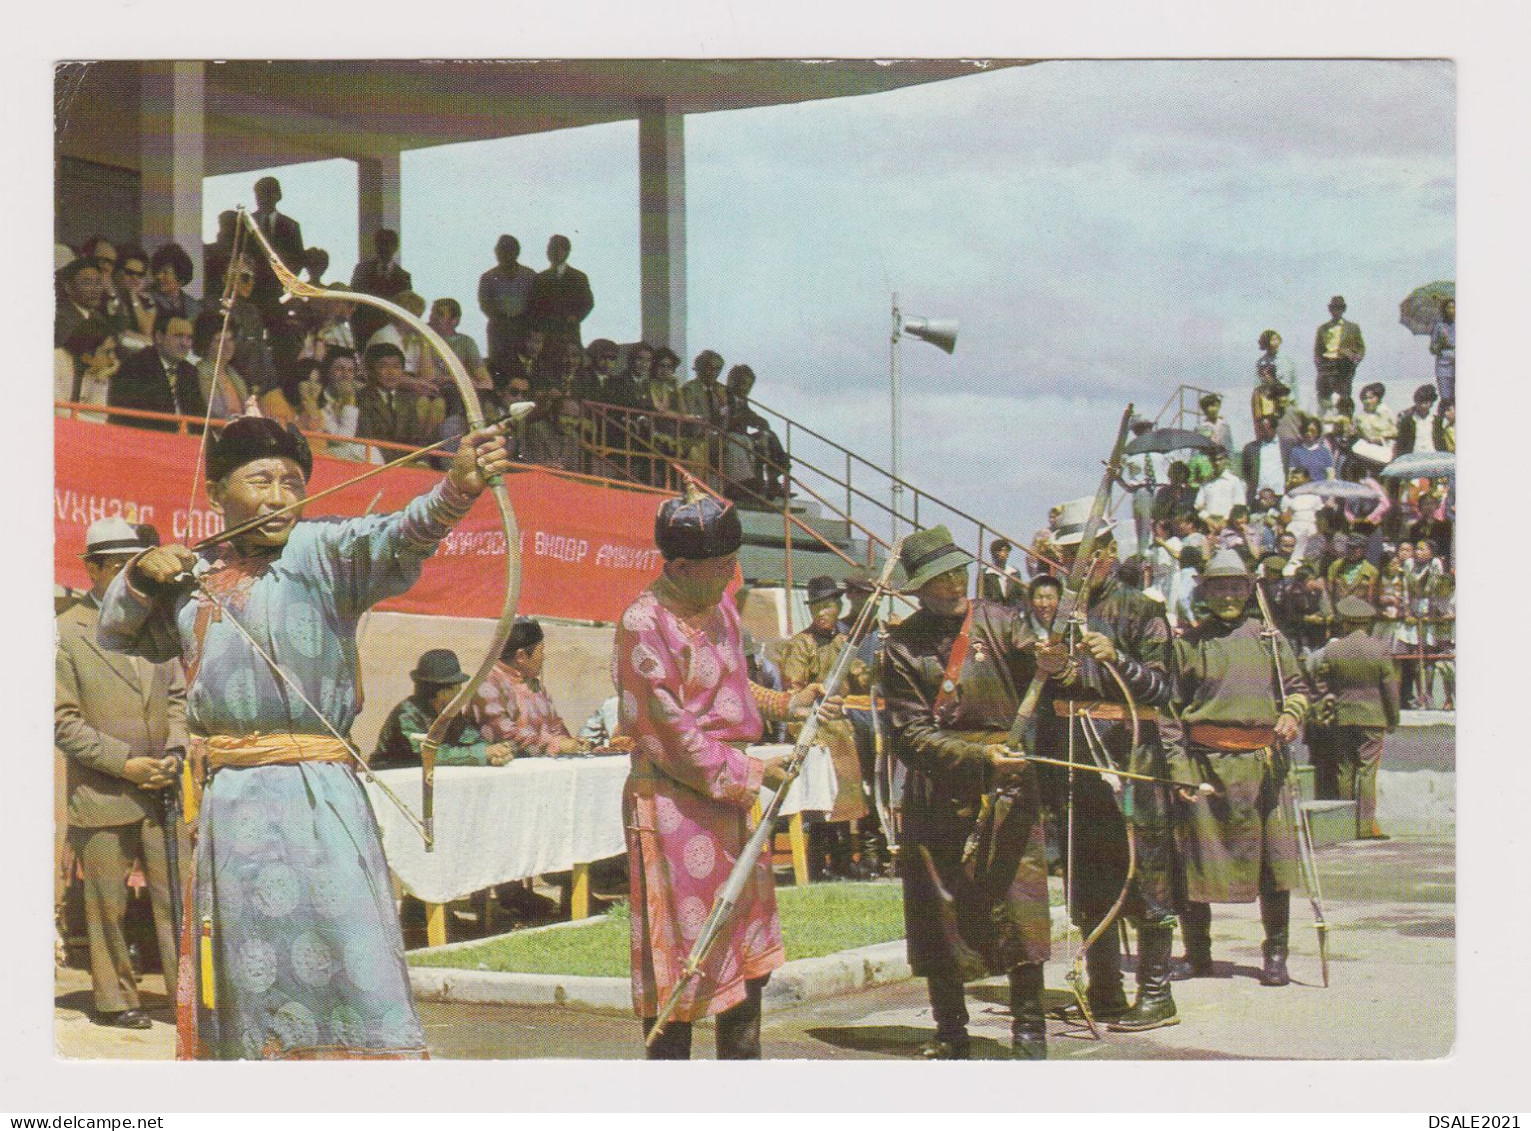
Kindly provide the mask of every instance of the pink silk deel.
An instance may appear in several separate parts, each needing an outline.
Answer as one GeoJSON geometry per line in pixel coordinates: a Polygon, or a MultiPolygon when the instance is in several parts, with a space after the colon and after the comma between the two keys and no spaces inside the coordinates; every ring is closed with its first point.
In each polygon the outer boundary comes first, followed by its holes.
{"type": "MultiPolygon", "coordinates": [[[[630,871],[633,999],[639,1017],[653,1017],[681,977],[685,961],[750,833],[749,815],[760,788],[763,765],[740,748],[760,737],[763,724],[746,673],[737,612],[729,601],[687,621],[666,606],[651,586],[626,610],[616,630],[612,677],[620,695],[620,731],[636,741],[623,802],[630,871]]],[[[744,999],[746,980],[762,977],[783,963],[784,953],[768,854],[762,854],[729,920],[672,1016],[687,1021],[726,1010],[744,999]]]]}

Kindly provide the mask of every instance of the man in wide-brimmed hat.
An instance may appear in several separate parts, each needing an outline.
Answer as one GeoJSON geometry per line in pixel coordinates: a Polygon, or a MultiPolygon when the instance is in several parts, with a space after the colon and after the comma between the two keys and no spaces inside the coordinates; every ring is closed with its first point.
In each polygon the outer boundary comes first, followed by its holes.
{"type": "MultiPolygon", "coordinates": [[[[834,765],[838,786],[833,810],[809,826],[809,863],[812,876],[839,879],[864,878],[867,850],[860,833],[870,813],[853,731],[848,719],[821,723],[817,733],[819,742],[829,749],[834,765]],[[862,860],[853,859],[860,852],[862,860]]],[[[826,680],[849,640],[838,626],[843,588],[829,576],[817,576],[808,581],[806,594],[810,617],[809,626],[786,641],[778,664],[787,688],[793,691],[826,680]]],[[[858,659],[851,659],[849,673],[856,683],[865,685],[866,664],[858,659]]],[[[796,728],[789,729],[789,737],[796,738],[796,728]]]]}
{"type": "Polygon", "coordinates": [[[1270,635],[1253,605],[1254,579],[1242,558],[1232,551],[1218,551],[1203,574],[1197,595],[1210,613],[1193,632],[1175,641],[1178,715],[1185,730],[1186,758],[1170,757],[1171,776],[1184,785],[1176,791],[1182,804],[1177,829],[1185,872],[1187,902],[1181,912],[1187,959],[1177,976],[1200,977],[1212,975],[1210,903],[1260,903],[1265,936],[1261,984],[1280,987],[1290,981],[1286,970],[1291,890],[1299,878],[1296,833],[1282,792],[1288,777],[1287,745],[1295,740],[1308,709],[1308,690],[1293,647],[1280,633],[1270,635]]]}
{"type": "MultiPolygon", "coordinates": [[[[413,693],[394,707],[383,724],[369,766],[375,770],[414,767],[421,765],[421,745],[432,724],[460,687],[471,677],[461,670],[459,659],[454,651],[445,648],[426,651],[409,675],[414,685],[413,693]]],[[[509,742],[490,743],[465,714],[454,719],[437,751],[436,764],[478,766],[507,764],[515,754],[509,742]]]]}
{"type": "Polygon", "coordinates": [[[1382,757],[1386,732],[1398,724],[1400,709],[1399,674],[1388,644],[1370,633],[1378,614],[1373,606],[1358,597],[1346,596],[1336,606],[1343,633],[1312,656],[1313,690],[1319,701],[1318,711],[1326,715],[1328,736],[1323,758],[1314,757],[1316,796],[1355,800],[1357,839],[1386,839],[1376,822],[1377,774],[1382,757]]]}
{"type": "Polygon", "coordinates": [[[360,709],[356,645],[357,621],[371,605],[409,590],[439,543],[468,512],[488,481],[511,467],[498,429],[485,428],[466,435],[445,477],[398,512],[339,520],[300,521],[313,458],[301,433],[269,418],[240,416],[209,443],[206,458],[208,500],[234,536],[197,554],[182,545],[161,546],[132,559],[105,594],[98,637],[105,646],[156,661],[188,660],[188,724],[204,745],[212,774],[201,800],[194,892],[187,906],[199,959],[182,966],[178,1056],[209,1059],[424,1058],[426,1036],[411,999],[400,928],[376,822],[357,773],[359,755],[346,737],[360,709]]]}
{"type": "Polygon", "coordinates": [[[1045,1019],[1042,1006],[1043,964],[1050,954],[1046,856],[1040,794],[1035,770],[1011,756],[1007,735],[1021,698],[1041,663],[1060,671],[1066,658],[1060,649],[1039,656],[1023,612],[1012,606],[968,598],[970,556],[957,548],[944,525],[907,536],[899,552],[909,591],[921,607],[891,631],[884,652],[883,687],[895,754],[907,769],[901,836],[902,872],[909,957],[915,975],[926,977],[937,1033],[921,1052],[933,1059],[967,1059],[971,1054],[964,982],[999,972],[1009,975],[1014,1053],[1022,1059],[1046,1057],[1045,1019]],[[974,853],[966,861],[964,848],[975,833],[974,853]]]}
{"type": "Polygon", "coordinates": [[[178,763],[186,748],[185,684],[179,664],[149,664],[103,649],[96,639],[102,598],[122,567],[153,545],[143,530],[116,516],[94,521],[87,530],[84,564],[92,588],[57,620],[55,744],[66,758],[68,840],[82,871],[95,1021],[100,1025],[147,1030],[152,1023],[142,1009],[123,925],[127,907],[126,877],[136,857],[144,862],[161,964],[168,984],[174,985],[177,949],[171,910],[171,877],[165,838],[163,792],[174,784],[178,763]]]}
{"type": "MultiPolygon", "coordinates": [[[[780,784],[781,763],[753,757],[747,747],[761,738],[764,722],[801,718],[823,688],[814,684],[794,693],[766,689],[748,680],[737,609],[723,597],[736,572],[742,529],[735,507],[694,489],[663,504],[656,515],[655,542],[665,562],[663,572],[625,611],[616,628],[612,672],[619,697],[619,727],[635,741],[623,802],[630,875],[633,1003],[647,1036],[684,973],[685,961],[751,832],[748,817],[763,784],[780,784]]],[[[771,972],[785,961],[768,854],[761,854],[700,973],[681,996],[661,1034],[646,1047],[649,1059],[689,1059],[694,1021],[713,1015],[719,1059],[760,1059],[761,994],[771,972]]]]}
{"type": "MultiPolygon", "coordinates": [[[[1042,775],[1050,805],[1075,838],[1066,856],[1075,922],[1086,937],[1095,932],[1120,897],[1125,897],[1121,910],[1138,929],[1137,1001],[1129,1007],[1122,985],[1120,935],[1113,925],[1102,931],[1084,955],[1089,978],[1087,1002],[1092,1012],[1123,1032],[1147,1030],[1179,1022],[1169,983],[1174,921],[1174,848],[1170,825],[1171,800],[1162,786],[1126,780],[1119,795],[1097,774],[1045,767],[1042,775]],[[1130,848],[1135,849],[1136,871],[1129,885],[1127,875],[1130,848]]],[[[1048,681],[1037,719],[1037,747],[1044,756],[1096,765],[1098,757],[1121,769],[1163,778],[1167,771],[1161,725],[1177,743],[1179,731],[1167,711],[1173,694],[1170,630],[1164,606],[1119,581],[1113,526],[1101,525],[1093,547],[1094,566],[1085,572],[1084,624],[1053,623],[1048,631],[1068,644],[1074,660],[1061,677],[1048,681]],[[1133,714],[1139,723],[1134,747],[1133,714]]],[[[1064,502],[1054,539],[1063,565],[1072,569],[1086,537],[1093,496],[1064,502]]]]}

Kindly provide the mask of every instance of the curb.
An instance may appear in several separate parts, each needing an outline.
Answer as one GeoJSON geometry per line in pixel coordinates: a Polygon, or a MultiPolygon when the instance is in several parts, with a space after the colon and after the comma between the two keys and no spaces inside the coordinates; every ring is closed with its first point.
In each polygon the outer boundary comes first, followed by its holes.
{"type": "MultiPolygon", "coordinates": [[[[410,966],[409,974],[412,991],[418,999],[450,1003],[531,1006],[552,1006],[628,1014],[632,1011],[631,984],[627,978],[483,971],[451,968],[410,966]]],[[[763,1009],[773,1011],[857,990],[905,980],[912,976],[903,939],[787,963],[772,973],[763,996],[763,1009]]],[[[1053,939],[1061,939],[1065,926],[1062,907],[1052,908],[1053,939]]],[[[432,953],[444,953],[463,948],[463,943],[434,949],[432,953]]]]}

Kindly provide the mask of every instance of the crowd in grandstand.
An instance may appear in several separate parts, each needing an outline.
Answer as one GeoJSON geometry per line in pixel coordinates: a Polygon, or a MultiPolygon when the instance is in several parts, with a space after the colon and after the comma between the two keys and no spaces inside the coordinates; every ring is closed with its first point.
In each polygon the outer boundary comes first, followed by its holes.
{"type": "Polygon", "coordinates": [[[253,221],[290,271],[337,297],[288,301],[263,249],[241,231],[236,212],[223,213],[218,238],[203,250],[208,276],[200,301],[187,292],[195,271],[186,249],[169,242],[153,252],[93,236],[76,249],[59,246],[56,278],[55,401],[130,411],[115,414],[60,408],[86,419],[164,430],[180,428],[174,416],[222,419],[251,411],[300,426],[329,456],[383,462],[387,450],[364,442],[415,448],[445,440],[448,455],[466,429],[467,415],[459,390],[420,333],[376,308],[345,299],[342,292],[370,293],[424,318],[464,364],[489,419],[501,418],[515,402],[536,401],[537,408],[518,423],[514,456],[524,462],[662,485],[673,482],[675,463],[701,474],[745,505],[782,498],[787,457],[769,423],[749,403],[755,375],[748,365],[734,365],[723,379],[724,358],[709,348],[696,355],[691,381],[678,377],[681,360],[667,345],[583,338],[584,323],[596,305],[589,278],[568,263],[572,242],[556,233],[547,243],[548,269],[538,272],[521,263],[519,240],[503,234],[494,247],[496,264],[480,277],[477,300],[486,320],[487,351],[458,328],[464,311],[458,298],[444,295],[427,304],[401,263],[399,233],[383,227],[374,234],[374,255],[356,266],[348,284],[324,282],[330,256],[320,247],[304,247],[299,223],[276,209],[282,193],[275,177],[258,181],[253,221]]]}

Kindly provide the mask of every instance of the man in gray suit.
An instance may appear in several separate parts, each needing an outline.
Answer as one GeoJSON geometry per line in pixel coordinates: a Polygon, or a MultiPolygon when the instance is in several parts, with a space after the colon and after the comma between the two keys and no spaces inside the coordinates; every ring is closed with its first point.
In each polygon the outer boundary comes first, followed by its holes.
{"type": "Polygon", "coordinates": [[[84,898],[97,1024],[133,1029],[149,1029],[151,1020],[142,1012],[123,928],[127,893],[125,880],[135,858],[144,861],[162,966],[173,995],[177,963],[161,793],[172,786],[186,743],[184,679],[176,663],[156,664],[103,649],[96,640],[101,598],[110,582],[132,557],[151,548],[151,541],[120,517],[95,521],[87,530],[85,564],[92,591],[57,619],[55,745],[66,755],[69,841],[84,875],[84,898]]]}

